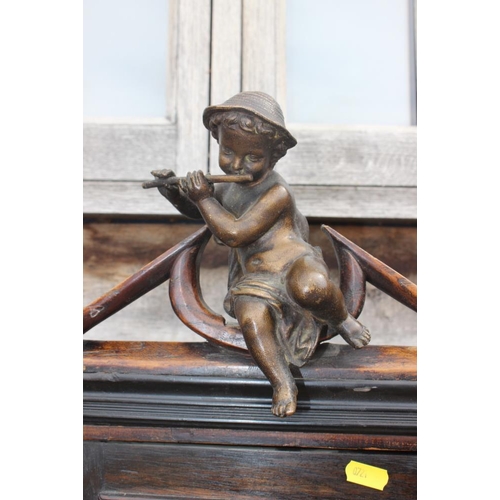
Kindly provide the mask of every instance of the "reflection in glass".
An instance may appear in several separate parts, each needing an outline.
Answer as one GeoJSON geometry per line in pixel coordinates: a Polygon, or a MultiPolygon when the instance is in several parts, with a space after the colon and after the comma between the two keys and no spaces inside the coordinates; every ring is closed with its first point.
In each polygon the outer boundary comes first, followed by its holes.
{"type": "Polygon", "coordinates": [[[410,32],[410,6],[407,0],[287,0],[287,122],[354,125],[411,125],[414,94],[410,32]]]}
{"type": "Polygon", "coordinates": [[[84,21],[83,28],[84,92],[83,111],[84,117],[165,117],[166,111],[168,0],[83,0],[84,21]]]}

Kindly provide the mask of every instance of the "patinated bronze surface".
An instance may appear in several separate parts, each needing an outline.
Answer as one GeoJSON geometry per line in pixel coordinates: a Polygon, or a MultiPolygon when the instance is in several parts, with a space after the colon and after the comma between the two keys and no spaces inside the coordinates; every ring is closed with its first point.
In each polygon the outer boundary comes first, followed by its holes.
{"type": "Polygon", "coordinates": [[[191,218],[204,220],[207,226],[164,254],[84,309],[84,332],[91,328],[166,280],[170,279],[170,298],[175,312],[184,323],[211,342],[227,347],[248,351],[273,387],[272,413],[280,417],[293,415],[297,404],[297,388],[290,366],[303,366],[314,353],[319,343],[339,335],[352,347],[361,348],[370,342],[370,332],[357,319],[364,305],[366,280],[407,306],[416,310],[416,286],[405,278],[327,226],[323,228],[334,244],[341,272],[340,287],[333,282],[319,249],[308,244],[309,226],[297,208],[294,196],[286,181],[274,169],[276,163],[297,143],[285,126],[282,111],[274,99],[262,92],[243,92],[231,98],[222,105],[207,107],[202,120],[219,144],[219,164],[226,176],[207,176],[200,171],[190,173],[184,178],[179,178],[170,170],[153,171],[154,181],[142,184],[144,188],[156,187],[181,213],[191,218]],[[224,305],[226,311],[238,324],[226,324],[224,318],[209,309],[201,296],[198,268],[203,249],[212,234],[219,243],[230,247],[228,290],[224,305]]]}
{"type": "MultiPolygon", "coordinates": [[[[218,240],[232,249],[228,293],[224,306],[227,313],[237,319],[250,353],[270,382],[274,391],[272,412],[281,417],[293,414],[296,408],[297,389],[289,365],[302,366],[312,355],[322,334],[325,339],[340,334],[352,347],[361,348],[370,341],[369,331],[347,312],[341,291],[330,278],[329,271],[318,250],[308,244],[308,225],[304,216],[298,211],[292,191],[284,179],[274,169],[277,162],[296,142],[285,126],[281,109],[275,100],[262,92],[242,92],[221,105],[208,107],[204,113],[204,123],[219,144],[219,165],[227,176],[251,175],[253,180],[247,182],[212,185],[201,171],[190,173],[178,183],[159,188],[161,193],[175,204],[179,211],[190,217],[200,215],[218,240]]],[[[171,171],[155,172],[157,178],[173,176],[171,171]]]]}

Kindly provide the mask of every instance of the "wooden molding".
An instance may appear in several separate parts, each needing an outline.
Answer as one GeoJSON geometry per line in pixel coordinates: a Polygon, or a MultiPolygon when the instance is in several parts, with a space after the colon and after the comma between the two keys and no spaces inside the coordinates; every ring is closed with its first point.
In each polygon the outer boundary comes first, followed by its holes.
{"type": "Polygon", "coordinates": [[[88,425],[196,427],[243,429],[248,428],[263,430],[332,432],[416,436],[416,385],[415,348],[373,346],[357,351],[347,346],[328,344],[321,346],[310,363],[294,372],[299,388],[298,411],[292,418],[280,419],[270,413],[271,387],[249,355],[236,353],[204,343],[185,344],[150,342],[108,342],[86,341],[84,355],[84,423],[88,425]]]}

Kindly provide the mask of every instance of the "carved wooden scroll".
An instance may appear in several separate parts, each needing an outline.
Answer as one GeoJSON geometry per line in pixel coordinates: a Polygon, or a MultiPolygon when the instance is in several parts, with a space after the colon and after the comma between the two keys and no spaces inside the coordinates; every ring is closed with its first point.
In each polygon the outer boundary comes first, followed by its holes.
{"type": "Polygon", "coordinates": [[[330,237],[336,251],[340,272],[340,287],[345,299],[347,309],[353,317],[358,317],[363,308],[366,294],[366,280],[396,300],[413,310],[417,312],[417,286],[412,282],[352,242],[330,227],[323,224],[322,230],[330,237]]]}
{"type": "Polygon", "coordinates": [[[204,227],[161,255],[105,294],[100,297],[84,308],[83,313],[83,334],[95,326],[169,279],[171,269],[179,255],[188,248],[199,245],[204,241],[209,239],[210,235],[208,228],[204,227]]]}
{"type": "MultiPolygon", "coordinates": [[[[243,336],[237,324],[227,324],[225,318],[209,308],[203,299],[199,279],[199,268],[203,251],[211,236],[210,230],[205,226],[166,252],[83,309],[83,329],[84,333],[119,311],[151,290],[170,279],[170,299],[174,311],[181,321],[193,331],[211,342],[221,346],[246,351],[247,349],[243,336]]],[[[323,230],[330,238],[335,248],[340,271],[340,287],[345,299],[347,308],[352,316],[359,317],[364,305],[367,281],[406,306],[417,311],[417,288],[415,284],[356,245],[328,226],[322,226],[323,230]]]]}
{"type": "Polygon", "coordinates": [[[213,343],[226,347],[242,350],[247,350],[242,334],[237,324],[232,325],[226,324],[225,319],[207,306],[202,296],[199,281],[199,266],[203,251],[211,236],[209,229],[205,226],[148,264],[108,292],[84,308],[83,315],[83,333],[84,333],[158,286],[170,279],[170,297],[174,311],[181,320],[185,324],[192,330],[213,343]]]}
{"type": "Polygon", "coordinates": [[[227,324],[224,317],[216,313],[208,307],[202,296],[199,279],[199,270],[202,253],[210,237],[210,232],[206,227],[206,237],[200,243],[186,249],[179,255],[172,269],[170,281],[170,298],[174,312],[184,324],[196,333],[210,341],[225,347],[231,347],[243,350],[247,349],[242,333],[237,324],[231,325],[227,324]]]}

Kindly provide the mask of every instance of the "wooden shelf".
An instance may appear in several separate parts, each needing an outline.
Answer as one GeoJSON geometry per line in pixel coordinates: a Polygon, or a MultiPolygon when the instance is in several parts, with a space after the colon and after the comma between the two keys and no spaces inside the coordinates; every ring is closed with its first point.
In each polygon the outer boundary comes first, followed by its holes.
{"type": "Polygon", "coordinates": [[[120,498],[120,494],[139,495],[143,498],[247,498],[270,495],[266,498],[310,498],[312,485],[322,485],[317,498],[352,498],[356,494],[363,498],[416,498],[416,348],[369,346],[361,350],[334,344],[323,344],[308,365],[293,371],[300,391],[296,415],[281,420],[270,413],[272,388],[249,355],[233,352],[204,343],[120,342],[84,341],[84,400],[85,498],[120,498]],[[390,480],[383,492],[346,482],[345,467],[351,459],[388,469],[390,480]],[[286,483],[279,482],[284,470],[288,470],[286,483]],[[248,475],[255,477],[255,483],[250,490],[248,475]]]}

